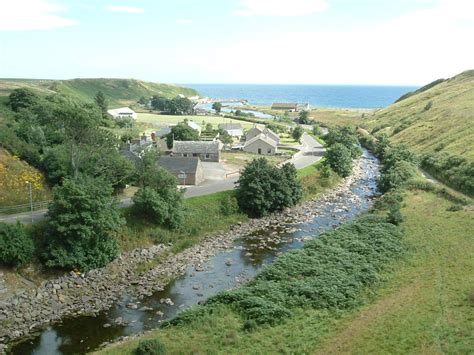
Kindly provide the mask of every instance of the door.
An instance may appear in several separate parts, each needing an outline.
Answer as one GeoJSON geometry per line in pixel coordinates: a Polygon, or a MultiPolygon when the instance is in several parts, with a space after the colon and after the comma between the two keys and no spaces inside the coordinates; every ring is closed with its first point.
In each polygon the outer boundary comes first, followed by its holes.
{"type": "Polygon", "coordinates": [[[258,148],[258,153],[260,156],[261,152],[261,148],[258,148]]]}

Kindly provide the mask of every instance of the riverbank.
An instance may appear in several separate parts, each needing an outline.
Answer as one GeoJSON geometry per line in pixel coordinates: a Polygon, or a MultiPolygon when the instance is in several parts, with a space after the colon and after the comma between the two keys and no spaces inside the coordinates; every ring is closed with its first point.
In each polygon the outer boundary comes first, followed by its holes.
{"type": "MultiPolygon", "coordinates": [[[[105,268],[80,276],[71,274],[47,282],[39,288],[25,292],[6,303],[0,309],[0,313],[5,321],[6,326],[1,337],[5,343],[26,335],[53,321],[69,316],[76,316],[80,314],[94,314],[103,309],[107,309],[113,303],[126,291],[139,299],[163,288],[169,280],[183,274],[185,269],[191,264],[198,271],[206,259],[223,249],[231,248],[235,240],[249,234],[269,227],[290,230],[288,224],[301,223],[315,218],[318,208],[340,199],[340,195],[351,192],[349,186],[363,175],[360,160],[355,166],[353,175],[345,180],[337,187],[316,199],[290,210],[264,218],[233,226],[229,232],[212,235],[199,244],[175,255],[167,255],[167,247],[156,245],[154,255],[147,256],[148,249],[135,251],[131,255],[139,256],[131,263],[125,254],[118,260],[105,268]],[[143,261],[156,265],[138,275],[134,273],[134,266],[143,265],[143,261]],[[157,257],[162,257],[162,260],[154,261],[157,257]],[[127,265],[124,270],[120,265],[127,265]],[[144,258],[139,257],[144,253],[144,258]]],[[[345,202],[355,204],[360,202],[355,195],[345,202]]]]}
{"type": "Polygon", "coordinates": [[[404,192],[404,206],[401,211],[405,219],[401,226],[404,230],[403,243],[407,251],[406,256],[391,264],[381,276],[378,289],[362,296],[365,304],[353,310],[333,313],[307,307],[292,310],[294,315],[281,324],[248,330],[243,329],[245,319],[226,307],[221,307],[205,318],[197,318],[186,325],[155,330],[139,338],[113,345],[99,352],[103,355],[120,354],[132,354],[139,342],[145,339],[159,339],[169,353],[198,351],[202,353],[227,354],[268,353],[302,353],[325,354],[352,353],[368,354],[373,353],[429,353],[468,354],[473,347],[473,276],[474,262],[472,255],[474,246],[468,231],[474,229],[474,222],[472,205],[456,210],[451,209],[453,203],[437,194],[416,189],[404,192]]]}

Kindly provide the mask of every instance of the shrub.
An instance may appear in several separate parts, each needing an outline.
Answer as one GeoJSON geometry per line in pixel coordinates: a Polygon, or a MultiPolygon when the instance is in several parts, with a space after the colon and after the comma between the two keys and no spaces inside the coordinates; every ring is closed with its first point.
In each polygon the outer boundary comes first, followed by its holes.
{"type": "Polygon", "coordinates": [[[241,174],[238,182],[238,186],[236,190],[236,196],[240,209],[253,217],[260,217],[279,210],[296,205],[302,197],[302,188],[300,183],[297,178],[297,172],[293,164],[285,164],[280,168],[269,164],[268,160],[264,158],[260,158],[252,161],[247,165],[241,174]]]}
{"type": "Polygon", "coordinates": [[[298,126],[294,128],[291,134],[292,134],[292,138],[296,141],[299,141],[304,133],[304,129],[300,126],[298,126]]]}
{"type": "Polygon", "coordinates": [[[432,107],[432,101],[430,101],[425,105],[424,110],[425,111],[427,111],[431,109],[432,107]]]}
{"type": "Polygon", "coordinates": [[[251,319],[250,319],[248,320],[247,320],[243,323],[242,330],[248,332],[252,332],[256,330],[258,326],[257,322],[255,320],[251,319]]]}
{"type": "Polygon", "coordinates": [[[463,206],[458,204],[454,204],[447,208],[447,211],[451,212],[455,212],[463,210],[463,206]]]}
{"type": "Polygon", "coordinates": [[[346,177],[350,175],[352,171],[352,158],[350,150],[347,147],[340,143],[335,143],[328,148],[326,153],[326,157],[325,164],[329,165],[334,172],[343,177],[346,177]]]}
{"type": "Polygon", "coordinates": [[[15,225],[12,225],[4,223],[0,223],[0,263],[4,265],[13,266],[20,266],[28,263],[32,259],[34,251],[34,245],[31,236],[27,234],[23,226],[19,222],[15,225]]]}
{"type": "Polygon", "coordinates": [[[48,237],[46,249],[43,255],[47,266],[68,269],[78,269],[86,271],[104,266],[115,258],[118,252],[116,237],[117,232],[124,222],[114,204],[113,191],[111,185],[102,180],[88,177],[82,177],[77,180],[66,179],[62,186],[55,187],[53,201],[48,208],[48,237]]]}
{"type": "Polygon", "coordinates": [[[144,340],[139,342],[139,344],[134,353],[137,355],[165,355],[166,353],[166,349],[164,345],[160,340],[156,339],[153,339],[149,340],[144,340]]]}
{"type": "Polygon", "coordinates": [[[403,222],[404,218],[401,212],[399,207],[398,206],[396,207],[392,207],[389,211],[387,218],[387,222],[392,224],[397,225],[401,224],[403,222]]]}
{"type": "Polygon", "coordinates": [[[328,134],[325,136],[325,140],[329,148],[337,143],[344,145],[350,152],[351,158],[356,158],[360,156],[362,152],[359,141],[356,134],[355,129],[349,126],[345,126],[341,127],[338,127],[330,130],[328,134]]]}
{"type": "Polygon", "coordinates": [[[239,206],[237,200],[234,196],[227,196],[221,200],[220,205],[220,210],[221,214],[225,216],[229,216],[235,214],[239,212],[239,206]]]}
{"type": "Polygon", "coordinates": [[[404,185],[411,178],[416,175],[416,170],[415,166],[411,163],[406,161],[398,161],[388,170],[382,172],[381,176],[379,180],[378,185],[379,189],[383,192],[387,192],[398,188],[404,185]]]}

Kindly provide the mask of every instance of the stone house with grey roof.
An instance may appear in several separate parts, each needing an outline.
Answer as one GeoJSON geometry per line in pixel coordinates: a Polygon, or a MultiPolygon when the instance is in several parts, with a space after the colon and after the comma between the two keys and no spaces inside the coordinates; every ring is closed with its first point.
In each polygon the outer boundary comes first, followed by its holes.
{"type": "Polygon", "coordinates": [[[181,157],[161,156],[157,162],[158,166],[165,169],[177,178],[179,185],[198,185],[204,181],[204,173],[202,165],[200,159],[197,157],[181,157]]]}
{"type": "Polygon", "coordinates": [[[254,125],[251,129],[246,132],[246,141],[248,141],[252,139],[261,134],[263,134],[274,140],[277,145],[280,144],[280,139],[279,135],[274,132],[266,127],[261,125],[254,125]]]}
{"type": "Polygon", "coordinates": [[[251,139],[246,141],[243,147],[243,151],[260,155],[275,155],[277,152],[277,144],[274,139],[263,133],[251,139]]]}
{"type": "Polygon", "coordinates": [[[239,123],[223,123],[218,125],[218,128],[223,130],[227,132],[231,137],[239,139],[244,135],[242,125],[239,123]]]}
{"type": "Polygon", "coordinates": [[[214,141],[174,141],[173,146],[172,153],[171,153],[173,157],[196,157],[200,158],[204,162],[220,162],[220,152],[222,148],[222,143],[217,140],[214,141]]]}

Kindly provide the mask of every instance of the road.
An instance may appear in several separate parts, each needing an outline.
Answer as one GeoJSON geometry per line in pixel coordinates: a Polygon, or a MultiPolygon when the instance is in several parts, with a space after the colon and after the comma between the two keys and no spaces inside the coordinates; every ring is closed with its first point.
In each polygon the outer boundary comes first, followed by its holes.
{"type": "MultiPolygon", "coordinates": [[[[305,133],[301,139],[301,145],[297,148],[301,151],[297,153],[288,161],[294,164],[297,169],[301,169],[313,164],[320,160],[324,153],[324,147],[311,136],[305,133]]],[[[200,196],[230,190],[234,188],[235,184],[238,179],[238,175],[233,176],[222,180],[209,180],[198,186],[187,186],[185,193],[185,198],[200,196]]],[[[25,223],[37,222],[46,219],[47,210],[40,210],[34,211],[32,215],[28,212],[4,216],[0,216],[0,222],[11,223],[15,223],[18,221],[25,223]]],[[[118,205],[121,209],[130,206],[132,203],[131,197],[121,199],[118,205]]]]}

